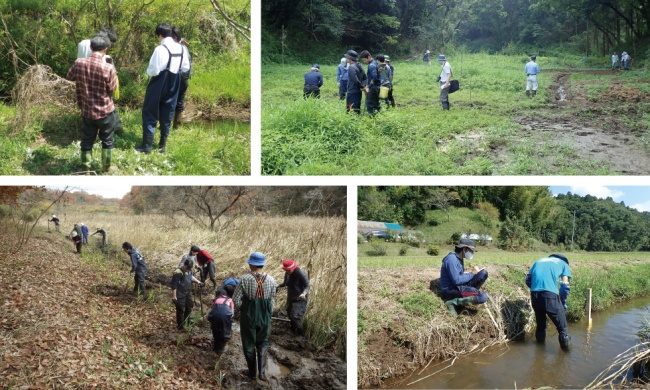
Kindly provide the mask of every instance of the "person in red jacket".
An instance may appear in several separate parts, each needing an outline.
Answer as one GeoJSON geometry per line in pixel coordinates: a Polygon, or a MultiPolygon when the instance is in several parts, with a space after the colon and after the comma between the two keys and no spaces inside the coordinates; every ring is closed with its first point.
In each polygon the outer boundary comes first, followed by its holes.
{"type": "Polygon", "coordinates": [[[204,283],[207,275],[209,274],[210,279],[213,284],[213,289],[216,289],[216,280],[215,275],[216,271],[215,266],[213,259],[209,253],[205,250],[201,250],[197,245],[193,245],[190,250],[190,256],[196,256],[196,261],[200,269],[201,273],[201,282],[204,283]]]}

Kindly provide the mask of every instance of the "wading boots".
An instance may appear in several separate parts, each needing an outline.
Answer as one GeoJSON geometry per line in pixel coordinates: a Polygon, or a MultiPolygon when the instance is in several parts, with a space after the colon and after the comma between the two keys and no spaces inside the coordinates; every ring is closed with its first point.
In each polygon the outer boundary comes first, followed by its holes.
{"type": "Polygon", "coordinates": [[[84,169],[89,170],[91,169],[92,155],[92,150],[81,150],[81,164],[84,169]]]}
{"type": "Polygon", "coordinates": [[[461,298],[457,298],[446,301],[445,304],[450,312],[451,313],[455,316],[457,316],[456,307],[456,306],[460,306],[462,307],[466,306],[470,304],[474,304],[478,303],[478,300],[476,296],[471,296],[469,297],[461,298]]]}
{"type": "Polygon", "coordinates": [[[568,351],[570,348],[571,339],[569,335],[567,334],[563,335],[558,336],[560,345],[563,350],[568,351]]]}
{"type": "Polygon", "coordinates": [[[118,171],[117,167],[111,165],[112,161],[112,157],[113,149],[102,149],[102,171],[105,173],[115,173],[118,171]]]}

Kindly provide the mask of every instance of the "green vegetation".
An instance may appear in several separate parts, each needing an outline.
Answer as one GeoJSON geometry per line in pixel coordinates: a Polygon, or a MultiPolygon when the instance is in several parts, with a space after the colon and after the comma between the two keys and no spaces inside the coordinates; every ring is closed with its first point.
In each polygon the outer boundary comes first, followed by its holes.
{"type": "MultiPolygon", "coordinates": [[[[117,138],[113,161],[122,175],[250,175],[250,76],[250,42],[230,27],[209,2],[190,2],[182,6],[169,0],[154,3],[130,0],[97,4],[64,0],[49,0],[46,4],[0,0],[0,16],[11,34],[0,37],[0,45],[16,49],[9,54],[10,60],[0,63],[0,94],[10,96],[18,80],[30,65],[37,63],[49,66],[59,83],[75,60],[77,42],[95,34],[102,26],[110,25],[115,31],[119,40],[108,50],[117,65],[121,96],[117,102],[126,132],[117,138]],[[158,44],[152,33],[162,20],[177,25],[188,42],[193,61],[193,71],[186,98],[185,116],[192,121],[171,133],[166,154],[138,155],[131,148],[142,141],[141,106],[149,79],[145,72],[153,49],[158,44]]],[[[80,171],[79,150],[81,118],[79,110],[63,91],[47,89],[46,103],[13,101],[0,104],[0,175],[48,175],[74,174],[80,171]],[[23,103],[27,109],[17,109],[23,103]]],[[[219,4],[238,23],[250,25],[250,3],[243,0],[228,0],[219,4]]],[[[100,145],[98,141],[95,145],[93,170],[99,170],[100,145]]]]}
{"type": "MultiPolygon", "coordinates": [[[[533,113],[541,120],[556,121],[554,80],[555,72],[547,69],[566,69],[586,67],[577,56],[537,57],[543,72],[539,77],[540,88],[535,99],[526,98],[523,68],[528,58],[524,55],[508,56],[504,55],[472,54],[459,51],[447,55],[456,79],[460,80],[461,90],[450,96],[451,111],[441,111],[436,80],[440,66],[426,66],[419,62],[391,61],[395,67],[394,94],[398,107],[388,111],[384,105],[381,113],[374,117],[345,114],[345,103],[339,100],[335,77],[337,61],[320,65],[326,82],[321,89],[321,99],[304,101],[302,97],[303,74],[309,70],[309,65],[265,65],[262,71],[263,93],[262,136],[262,170],[264,174],[319,175],[503,175],[579,174],[604,175],[619,173],[608,164],[598,161],[595,156],[582,156],[576,145],[551,131],[541,131],[521,137],[530,121],[525,113],[533,113]]],[[[638,71],[598,74],[598,88],[587,88],[594,80],[589,77],[579,77],[572,73],[568,83],[569,93],[594,101],[618,87],[650,89],[648,71],[638,71]]],[[[650,112],[649,104],[625,101],[597,109],[598,114],[607,117],[619,116],[622,108],[634,103],[639,115],[623,114],[635,131],[648,132],[647,128],[635,123],[650,112]]],[[[568,107],[564,117],[593,117],[595,107],[568,107]]],[[[599,58],[598,66],[605,70],[609,60],[604,56],[599,58]]]]}

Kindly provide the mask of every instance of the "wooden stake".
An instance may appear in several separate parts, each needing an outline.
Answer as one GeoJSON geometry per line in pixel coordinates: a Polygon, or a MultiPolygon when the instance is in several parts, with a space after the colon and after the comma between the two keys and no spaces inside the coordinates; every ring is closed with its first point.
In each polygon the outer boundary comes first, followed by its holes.
{"type": "Polygon", "coordinates": [[[587,310],[588,326],[591,327],[592,323],[591,311],[592,301],[592,289],[590,288],[588,289],[587,306],[587,310]]]}

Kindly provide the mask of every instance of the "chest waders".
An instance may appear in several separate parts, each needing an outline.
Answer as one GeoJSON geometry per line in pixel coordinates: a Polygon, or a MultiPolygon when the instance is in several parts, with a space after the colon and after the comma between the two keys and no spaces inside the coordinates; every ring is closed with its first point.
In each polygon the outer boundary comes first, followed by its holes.
{"type": "Polygon", "coordinates": [[[241,314],[241,336],[244,353],[248,368],[248,374],[250,378],[254,378],[257,370],[261,380],[266,380],[265,371],[268,348],[268,336],[270,332],[271,321],[273,305],[271,299],[267,299],[264,295],[263,284],[267,275],[265,274],[259,278],[253,273],[251,273],[258,285],[254,299],[250,299],[245,294],[242,299],[241,314]]]}
{"type": "Polygon", "coordinates": [[[176,313],[177,327],[179,330],[184,328],[188,324],[188,320],[191,314],[192,309],[194,305],[192,294],[192,276],[190,272],[185,272],[181,270],[182,273],[181,280],[177,287],[176,292],[177,301],[176,305],[176,313]]]}
{"type": "Polygon", "coordinates": [[[166,143],[169,133],[174,112],[177,102],[181,79],[180,70],[183,60],[183,51],[179,54],[172,54],[166,45],[161,45],[169,52],[169,58],[167,68],[151,79],[147,87],[142,109],[143,133],[143,141],[141,146],[135,149],[145,153],[150,153],[152,149],[153,140],[157,123],[160,122],[160,134],[159,151],[164,152],[166,147],[166,143]],[[171,59],[179,57],[181,60],[178,72],[175,74],[170,71],[171,59]]]}

